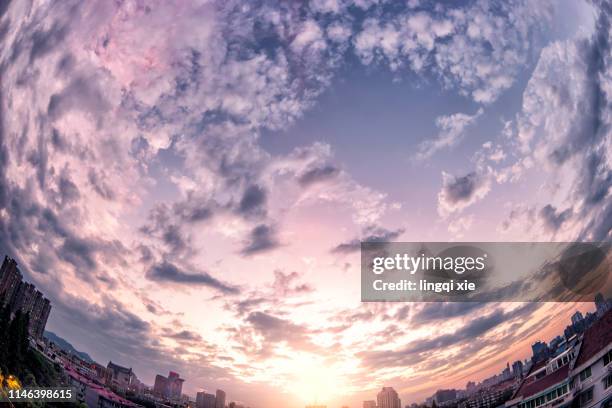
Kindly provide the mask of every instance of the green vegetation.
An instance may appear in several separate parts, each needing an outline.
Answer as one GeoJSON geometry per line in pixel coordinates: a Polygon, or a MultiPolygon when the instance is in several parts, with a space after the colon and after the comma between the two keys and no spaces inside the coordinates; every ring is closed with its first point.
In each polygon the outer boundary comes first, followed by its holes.
{"type": "MultiPolygon", "coordinates": [[[[61,366],[50,362],[36,350],[30,347],[28,334],[29,314],[22,314],[19,310],[11,317],[10,308],[0,299],[0,373],[7,376],[12,374],[20,380],[22,387],[46,387],[61,386],[63,376],[61,366]]],[[[60,407],[64,408],[75,407],[81,408],[87,406],[83,404],[61,403],[22,403],[18,406],[37,407],[60,407]]]]}
{"type": "Polygon", "coordinates": [[[48,362],[42,355],[35,350],[29,347],[28,327],[29,323],[29,314],[23,314],[18,310],[11,319],[11,314],[8,306],[2,306],[0,309],[0,369],[3,374],[7,375],[11,374],[16,376],[21,382],[23,387],[54,386],[60,383],[61,375],[61,368],[48,362]]]}

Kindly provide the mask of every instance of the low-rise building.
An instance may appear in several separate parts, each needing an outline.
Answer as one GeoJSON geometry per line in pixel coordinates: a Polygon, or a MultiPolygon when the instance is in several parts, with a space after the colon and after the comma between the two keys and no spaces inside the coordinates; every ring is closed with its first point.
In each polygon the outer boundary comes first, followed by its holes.
{"type": "Polygon", "coordinates": [[[612,310],[608,312],[588,327],[583,334],[568,342],[567,349],[556,357],[541,361],[533,365],[510,401],[504,405],[508,408],[559,408],[571,406],[581,408],[600,408],[609,407],[612,401],[612,310]]]}
{"type": "Polygon", "coordinates": [[[578,349],[577,357],[573,368],[571,378],[572,394],[577,400],[575,404],[581,408],[607,407],[612,403],[612,311],[608,311],[584,333],[583,339],[578,349]]]}

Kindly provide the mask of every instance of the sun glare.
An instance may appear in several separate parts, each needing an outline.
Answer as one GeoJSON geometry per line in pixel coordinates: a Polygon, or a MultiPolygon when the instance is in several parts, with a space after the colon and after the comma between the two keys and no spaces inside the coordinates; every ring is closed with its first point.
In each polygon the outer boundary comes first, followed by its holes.
{"type": "Polygon", "coordinates": [[[294,394],[305,404],[327,404],[332,400],[344,394],[346,385],[342,374],[339,369],[330,366],[321,361],[309,361],[297,366],[299,368],[293,377],[294,382],[290,385],[291,391],[294,394]]]}

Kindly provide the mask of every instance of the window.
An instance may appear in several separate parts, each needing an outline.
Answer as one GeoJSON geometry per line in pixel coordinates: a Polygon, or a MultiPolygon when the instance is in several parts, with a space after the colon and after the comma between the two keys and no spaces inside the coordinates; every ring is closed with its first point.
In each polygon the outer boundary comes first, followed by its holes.
{"type": "Polygon", "coordinates": [[[579,395],[579,402],[580,406],[584,406],[588,404],[593,398],[593,387],[590,388],[579,395]]]}
{"type": "Polygon", "coordinates": [[[581,382],[585,380],[590,377],[591,377],[591,367],[587,367],[587,368],[580,372],[579,377],[581,382]]]}
{"type": "Polygon", "coordinates": [[[603,383],[604,385],[604,389],[608,389],[611,385],[612,387],[612,374],[611,374],[604,378],[603,383]]]}
{"type": "Polygon", "coordinates": [[[612,349],[605,354],[603,358],[604,366],[607,366],[612,360],[612,349]]]}

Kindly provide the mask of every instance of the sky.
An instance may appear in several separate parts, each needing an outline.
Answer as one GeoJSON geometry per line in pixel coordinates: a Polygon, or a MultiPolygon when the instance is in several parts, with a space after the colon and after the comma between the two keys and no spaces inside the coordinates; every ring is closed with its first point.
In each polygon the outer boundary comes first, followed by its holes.
{"type": "Polygon", "coordinates": [[[574,309],[590,310],[590,304],[482,303],[360,303],[359,242],[366,240],[413,241],[535,241],[610,240],[612,225],[612,174],[610,4],[602,0],[482,1],[369,0],[257,1],[10,1],[0,3],[0,251],[18,260],[22,273],[51,299],[53,307],[47,327],[99,361],[133,367],[140,379],[151,385],[156,373],[180,372],[186,393],[223,388],[231,399],[255,407],[300,407],[313,402],[357,407],[384,386],[394,386],[404,403],[421,401],[439,388],[460,387],[501,370],[507,362],[528,357],[533,340],[549,340],[562,330],[574,309]]]}

